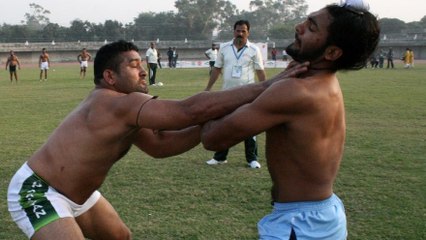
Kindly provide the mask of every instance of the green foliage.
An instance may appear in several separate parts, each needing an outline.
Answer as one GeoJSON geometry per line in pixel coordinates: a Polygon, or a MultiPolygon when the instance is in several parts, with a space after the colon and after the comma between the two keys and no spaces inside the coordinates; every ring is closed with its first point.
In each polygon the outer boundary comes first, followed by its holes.
{"type": "Polygon", "coordinates": [[[401,33],[407,28],[405,23],[402,21],[398,19],[394,18],[384,18],[379,20],[381,31],[382,34],[397,33],[401,33]]]}
{"type": "MultiPolygon", "coordinates": [[[[338,74],[345,99],[347,126],[347,137],[344,158],[334,190],[344,201],[348,216],[349,240],[371,239],[426,239],[425,205],[426,199],[426,147],[426,103],[425,64],[417,63],[415,69],[403,69],[402,64],[398,62],[395,70],[369,69],[338,74]]],[[[184,154],[164,159],[153,159],[135,148],[112,168],[101,191],[117,210],[125,222],[131,229],[135,239],[257,239],[256,222],[270,211],[270,178],[266,168],[264,152],[265,135],[258,135],[260,160],[263,168],[254,171],[245,167],[243,143],[231,148],[228,164],[214,167],[205,165],[205,161],[212,157],[212,153],[199,146],[184,154]]],[[[20,81],[17,85],[9,83],[8,72],[4,71],[0,80],[0,133],[0,154],[2,161],[0,172],[0,220],[0,239],[17,240],[26,239],[10,218],[5,199],[8,183],[15,171],[47,138],[51,132],[60,122],[94,87],[90,76],[85,80],[79,80],[79,67],[77,63],[71,66],[55,65],[49,72],[49,82],[38,82],[39,69],[24,65],[19,72],[20,81]]],[[[151,95],[159,95],[161,99],[182,99],[205,88],[208,78],[208,69],[159,69],[158,80],[164,83],[164,87],[151,87],[151,95]]],[[[267,76],[273,76],[280,69],[267,69],[267,76]]],[[[220,88],[220,81],[214,86],[216,90],[220,88]]],[[[87,75],[92,76],[92,67],[87,75]]]]}
{"type": "Polygon", "coordinates": [[[294,38],[295,33],[295,29],[296,21],[292,21],[293,23],[294,24],[289,23],[283,24],[278,24],[272,27],[269,32],[269,36],[273,39],[290,39],[294,38]]]}
{"type": "MultiPolygon", "coordinates": [[[[175,6],[178,12],[144,12],[141,8],[141,13],[135,17],[133,22],[127,23],[122,23],[112,20],[107,20],[103,23],[91,23],[86,20],[75,19],[71,21],[71,27],[64,27],[50,22],[49,16],[51,12],[40,5],[33,3],[29,4],[32,12],[24,14],[26,21],[22,21],[23,26],[3,24],[0,28],[0,42],[24,42],[28,40],[32,42],[69,41],[102,41],[106,39],[112,41],[120,39],[149,41],[157,39],[166,40],[182,40],[186,38],[194,40],[213,40],[213,31],[219,31],[219,40],[228,40],[233,37],[233,25],[237,20],[244,19],[249,20],[253,27],[251,31],[251,39],[265,39],[269,37],[275,39],[281,39],[292,38],[294,25],[306,16],[308,7],[305,0],[268,0],[264,1],[256,0],[250,2],[249,10],[240,11],[237,7],[247,7],[232,4],[229,0],[175,0],[175,6]]],[[[423,37],[426,16],[419,21],[406,23],[398,19],[382,18],[380,22],[382,34],[400,34],[413,33],[423,37]]]]}
{"type": "Polygon", "coordinates": [[[253,27],[250,30],[252,38],[257,39],[266,39],[267,36],[273,36],[277,38],[282,38],[288,35],[287,32],[279,33],[276,31],[279,29],[292,29],[292,33],[294,36],[294,22],[297,21],[306,16],[307,6],[304,0],[278,1],[280,0],[269,0],[265,1],[250,1],[250,11],[243,11],[234,15],[226,20],[220,27],[222,39],[226,39],[232,36],[232,29],[229,28],[238,20],[243,19],[247,19],[253,27]]]}
{"type": "Polygon", "coordinates": [[[182,27],[185,31],[186,35],[191,37],[191,39],[211,39],[213,29],[217,28],[224,20],[227,16],[231,16],[235,12],[236,6],[232,4],[228,1],[220,0],[175,0],[175,6],[178,10],[177,16],[178,20],[177,25],[182,27]]]}
{"type": "Polygon", "coordinates": [[[56,24],[51,24],[48,16],[51,12],[36,4],[30,4],[32,12],[26,14],[25,28],[19,28],[20,32],[15,33],[6,25],[0,28],[1,42],[22,42],[28,40],[32,42],[69,41],[97,41],[107,39],[111,41],[120,39],[151,40],[158,38],[162,40],[190,39],[197,40],[211,40],[213,36],[213,31],[218,30],[223,32],[220,36],[227,40],[232,36],[232,26],[238,19],[247,19],[255,26],[252,30],[254,35],[262,39],[269,35],[269,31],[278,24],[285,24],[290,20],[305,16],[307,7],[304,0],[279,1],[279,0],[258,1],[252,11],[239,11],[236,5],[227,0],[176,0],[175,5],[177,12],[162,12],[158,13],[148,12],[141,12],[132,22],[125,25],[116,21],[107,20],[102,24],[91,23],[85,20],[76,19],[72,21],[69,28],[60,27],[56,24]]]}
{"type": "Polygon", "coordinates": [[[25,23],[30,29],[35,30],[40,30],[50,22],[50,20],[48,16],[51,12],[48,10],[43,8],[42,6],[35,3],[31,3],[29,4],[31,11],[31,13],[26,13],[25,16],[26,20],[25,23]]]}
{"type": "Polygon", "coordinates": [[[171,12],[167,12],[155,13],[150,12],[148,13],[142,13],[134,19],[134,23],[127,27],[129,36],[130,35],[133,39],[152,40],[158,38],[162,40],[167,39],[183,39],[188,36],[184,34],[186,30],[177,24],[178,19],[175,13],[171,12]]]}

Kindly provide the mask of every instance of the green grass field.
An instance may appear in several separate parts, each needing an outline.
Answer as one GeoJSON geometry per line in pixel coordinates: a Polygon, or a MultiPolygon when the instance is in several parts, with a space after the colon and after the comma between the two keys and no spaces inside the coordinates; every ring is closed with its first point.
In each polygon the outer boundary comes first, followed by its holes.
{"type": "MultiPolygon", "coordinates": [[[[357,72],[339,73],[339,77],[344,94],[347,116],[347,139],[344,158],[334,191],[344,200],[348,219],[349,239],[426,239],[426,65],[418,64],[415,69],[405,70],[400,64],[396,70],[376,69],[365,69],[357,72]]],[[[105,197],[110,201],[133,232],[134,239],[257,239],[257,221],[270,211],[270,181],[265,162],[264,153],[265,136],[261,133],[259,140],[260,162],[264,167],[258,170],[248,169],[245,165],[243,144],[231,148],[228,164],[220,166],[207,166],[204,162],[212,157],[212,153],[199,146],[184,154],[166,159],[153,159],[135,148],[112,168],[101,190],[105,197]]],[[[0,239],[26,239],[10,218],[7,208],[6,195],[9,180],[22,163],[45,141],[51,132],[60,122],[93,88],[91,68],[85,81],[79,79],[79,68],[76,64],[71,66],[54,66],[49,72],[49,81],[42,83],[38,81],[38,68],[24,68],[19,71],[20,81],[18,85],[9,83],[8,71],[3,71],[0,76],[0,154],[1,158],[0,177],[0,239]]],[[[158,80],[164,83],[163,87],[152,87],[150,93],[165,98],[181,99],[204,89],[208,79],[208,69],[163,69],[158,71],[158,80]]],[[[278,73],[278,69],[267,69],[268,76],[278,73]]],[[[222,82],[216,82],[215,89],[219,88],[222,82]]]]}

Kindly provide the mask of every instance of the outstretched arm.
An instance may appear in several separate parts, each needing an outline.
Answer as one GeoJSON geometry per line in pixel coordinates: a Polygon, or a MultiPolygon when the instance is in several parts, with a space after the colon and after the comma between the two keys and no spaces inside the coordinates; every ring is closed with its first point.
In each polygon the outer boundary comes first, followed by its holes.
{"type": "Polygon", "coordinates": [[[182,130],[176,131],[158,131],[150,129],[140,129],[134,141],[134,145],[149,155],[156,158],[163,158],[172,156],[180,154],[185,152],[191,149],[196,146],[200,143],[200,126],[193,126],[182,130]]]}
{"type": "MultiPolygon", "coordinates": [[[[133,120],[138,116],[138,121],[137,126],[144,128],[167,130],[178,130],[189,126],[201,124],[209,120],[221,117],[230,113],[240,106],[251,102],[272,84],[289,76],[294,76],[307,71],[308,62],[301,64],[296,64],[285,70],[280,76],[281,78],[276,77],[269,80],[254,84],[247,85],[222,91],[209,92],[205,91],[192,96],[180,101],[176,100],[153,100],[146,103],[141,109],[137,108],[133,120]]],[[[135,104],[140,101],[134,100],[135,104]]]]}
{"type": "Polygon", "coordinates": [[[294,78],[289,78],[289,75],[293,77],[298,75],[300,66],[306,67],[308,63],[300,64],[296,63],[289,66],[289,68],[275,76],[271,80],[276,82],[251,103],[244,105],[222,118],[210,121],[203,125],[201,140],[205,148],[209,150],[218,151],[228,148],[251,136],[253,136],[274,126],[288,121],[297,106],[301,106],[300,91],[296,90],[298,85],[294,78]]]}

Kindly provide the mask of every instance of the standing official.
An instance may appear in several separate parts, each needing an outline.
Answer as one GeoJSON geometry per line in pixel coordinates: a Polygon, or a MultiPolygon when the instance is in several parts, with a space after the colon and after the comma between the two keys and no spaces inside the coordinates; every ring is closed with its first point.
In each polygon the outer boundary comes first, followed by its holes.
{"type": "Polygon", "coordinates": [[[155,85],[156,75],[158,59],[158,55],[157,51],[155,47],[155,43],[153,42],[150,43],[150,48],[147,50],[146,55],[146,60],[149,71],[149,85],[155,85]]]}
{"type": "MultiPolygon", "coordinates": [[[[264,68],[262,55],[259,48],[248,40],[250,32],[250,23],[246,20],[239,20],[234,25],[234,38],[232,41],[225,43],[220,47],[216,61],[207,86],[205,90],[209,92],[221,73],[223,76],[223,90],[256,82],[255,81],[255,73],[259,81],[264,81],[266,77],[264,68]]],[[[260,168],[261,166],[257,160],[257,145],[255,136],[252,136],[244,140],[245,146],[245,156],[249,167],[254,168],[260,168]]],[[[206,162],[207,164],[212,165],[222,164],[227,162],[228,149],[215,153],[212,159],[206,162]]]]}

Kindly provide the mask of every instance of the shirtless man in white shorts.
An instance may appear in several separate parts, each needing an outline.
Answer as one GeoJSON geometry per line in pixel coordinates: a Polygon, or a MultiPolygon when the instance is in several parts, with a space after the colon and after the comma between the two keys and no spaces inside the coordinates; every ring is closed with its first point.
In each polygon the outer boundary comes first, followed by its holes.
{"type": "Polygon", "coordinates": [[[88,52],[86,48],[83,48],[81,53],[77,56],[77,59],[80,64],[80,78],[85,78],[86,74],[86,71],[88,66],[88,62],[91,60],[92,56],[88,52]]]}
{"type": "Polygon", "coordinates": [[[40,81],[42,81],[43,79],[43,73],[44,71],[44,81],[47,81],[48,71],[50,64],[49,54],[47,52],[45,47],[44,49],[43,47],[42,52],[39,58],[40,74],[40,81]]]}

